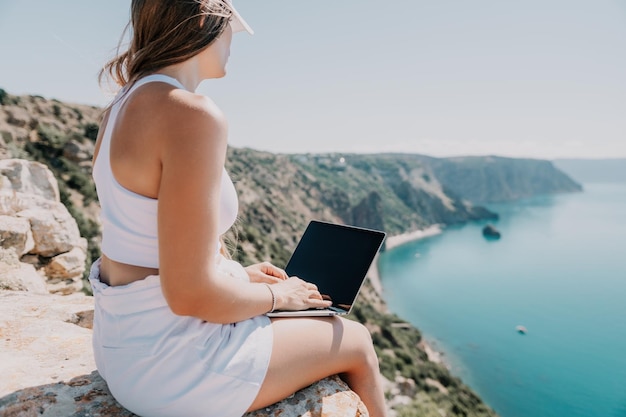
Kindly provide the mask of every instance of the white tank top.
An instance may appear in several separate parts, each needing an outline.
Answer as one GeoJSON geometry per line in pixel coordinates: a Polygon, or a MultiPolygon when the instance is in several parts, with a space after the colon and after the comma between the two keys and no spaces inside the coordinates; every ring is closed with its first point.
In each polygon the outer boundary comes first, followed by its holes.
{"type": "MultiPolygon", "coordinates": [[[[159,268],[157,221],[158,200],[135,193],[123,187],[114,177],[110,163],[110,148],[111,134],[120,108],[127,97],[137,88],[149,82],[164,82],[184,90],[183,85],[175,79],[161,74],[153,74],[145,77],[137,81],[128,92],[124,89],[118,93],[125,95],[111,107],[108,121],[103,134],[99,152],[93,168],[93,175],[101,208],[102,232],[101,250],[104,255],[115,261],[132,265],[153,268],[159,268]]],[[[232,225],[236,219],[238,210],[238,203],[236,191],[228,174],[224,168],[221,180],[221,187],[219,221],[219,235],[225,233],[232,225]]]]}

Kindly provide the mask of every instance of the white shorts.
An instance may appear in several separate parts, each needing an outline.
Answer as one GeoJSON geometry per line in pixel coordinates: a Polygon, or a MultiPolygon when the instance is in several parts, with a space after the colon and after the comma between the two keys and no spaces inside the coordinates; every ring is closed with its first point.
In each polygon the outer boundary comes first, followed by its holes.
{"type": "MultiPolygon", "coordinates": [[[[93,344],[96,365],[114,397],[127,409],[139,415],[152,417],[169,416],[203,417],[218,416],[223,417],[243,415],[255,399],[266,374],[272,350],[273,335],[270,320],[262,315],[240,322],[228,325],[209,323],[196,318],[178,316],[172,313],[162,293],[159,276],[154,275],[124,286],[110,287],[99,280],[99,259],[91,266],[90,279],[95,301],[93,344]]],[[[233,261],[221,259],[217,266],[232,271],[245,271],[233,261]]]]}

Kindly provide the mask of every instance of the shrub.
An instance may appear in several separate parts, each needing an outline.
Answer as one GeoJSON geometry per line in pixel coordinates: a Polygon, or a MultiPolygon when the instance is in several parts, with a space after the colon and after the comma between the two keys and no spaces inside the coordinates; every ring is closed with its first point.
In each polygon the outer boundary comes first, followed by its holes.
{"type": "Polygon", "coordinates": [[[94,141],[97,139],[99,128],[98,124],[94,123],[87,123],[84,127],[84,136],[94,141]]]}
{"type": "Polygon", "coordinates": [[[77,108],[72,108],[72,109],[76,115],[79,121],[81,121],[83,119],[83,115],[81,110],[77,108]]]}
{"type": "Polygon", "coordinates": [[[69,140],[68,136],[64,134],[57,129],[51,126],[45,125],[40,125],[37,130],[40,141],[49,147],[56,151],[60,151],[68,140],[69,140]]]}

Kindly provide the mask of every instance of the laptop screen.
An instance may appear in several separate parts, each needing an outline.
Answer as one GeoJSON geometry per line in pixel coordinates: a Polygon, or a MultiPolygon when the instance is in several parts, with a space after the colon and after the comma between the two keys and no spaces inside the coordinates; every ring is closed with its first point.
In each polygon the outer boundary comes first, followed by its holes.
{"type": "Polygon", "coordinates": [[[323,296],[329,296],[333,302],[333,306],[348,310],[356,298],[369,268],[385,237],[384,232],[336,224],[315,221],[311,221],[291,257],[285,269],[289,276],[296,276],[317,285],[320,292],[323,296]]]}

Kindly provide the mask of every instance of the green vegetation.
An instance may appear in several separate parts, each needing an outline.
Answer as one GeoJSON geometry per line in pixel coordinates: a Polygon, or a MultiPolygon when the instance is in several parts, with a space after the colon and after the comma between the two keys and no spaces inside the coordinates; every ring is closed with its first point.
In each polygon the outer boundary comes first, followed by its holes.
{"type": "MultiPolygon", "coordinates": [[[[97,138],[99,127],[97,123],[86,123],[84,127],[84,133],[83,133],[85,137],[95,142],[97,138]]],[[[82,119],[82,115],[79,110],[76,110],[80,116],[82,119]]]]}
{"type": "Polygon", "coordinates": [[[20,97],[11,95],[5,90],[1,88],[0,89],[0,105],[4,106],[5,105],[15,105],[20,103],[20,97]]]}

